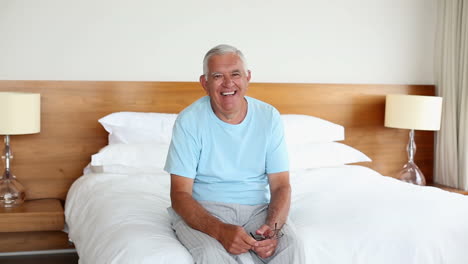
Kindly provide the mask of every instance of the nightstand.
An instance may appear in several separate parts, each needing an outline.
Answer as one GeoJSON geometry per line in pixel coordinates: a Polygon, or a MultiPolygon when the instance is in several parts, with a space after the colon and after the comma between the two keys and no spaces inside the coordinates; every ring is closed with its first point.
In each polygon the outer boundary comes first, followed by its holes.
{"type": "Polygon", "coordinates": [[[468,195],[468,191],[466,191],[459,189],[451,187],[446,186],[444,185],[433,183],[428,185],[431,186],[435,187],[448,191],[458,193],[465,195],[468,195]]]}
{"type": "Polygon", "coordinates": [[[65,223],[64,216],[64,209],[59,199],[41,199],[37,200],[25,201],[22,205],[11,208],[0,208],[0,252],[31,251],[38,250],[57,249],[70,248],[67,234],[62,231],[65,223]]]}

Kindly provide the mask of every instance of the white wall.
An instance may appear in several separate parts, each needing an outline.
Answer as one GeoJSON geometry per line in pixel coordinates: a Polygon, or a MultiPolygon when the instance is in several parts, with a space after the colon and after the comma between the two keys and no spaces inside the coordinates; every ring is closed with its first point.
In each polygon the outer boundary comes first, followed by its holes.
{"type": "Polygon", "coordinates": [[[252,71],[254,82],[360,83],[434,84],[433,70],[434,42],[436,15],[436,0],[270,0],[231,1],[199,0],[195,1],[119,0],[0,0],[0,79],[35,80],[139,80],[162,81],[197,81],[202,69],[201,64],[204,53],[213,46],[220,43],[232,44],[244,51],[252,71]]]}

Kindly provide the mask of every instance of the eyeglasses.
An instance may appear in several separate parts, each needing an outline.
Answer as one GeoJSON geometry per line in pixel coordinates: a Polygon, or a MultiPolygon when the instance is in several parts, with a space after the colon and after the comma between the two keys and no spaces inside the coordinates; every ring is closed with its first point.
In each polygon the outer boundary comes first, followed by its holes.
{"type": "Polygon", "coordinates": [[[282,230],[277,228],[277,223],[275,223],[275,228],[271,231],[273,231],[271,235],[267,236],[259,235],[254,235],[251,231],[250,234],[255,240],[260,241],[268,239],[278,239],[280,238],[285,234],[281,231],[282,230]]]}

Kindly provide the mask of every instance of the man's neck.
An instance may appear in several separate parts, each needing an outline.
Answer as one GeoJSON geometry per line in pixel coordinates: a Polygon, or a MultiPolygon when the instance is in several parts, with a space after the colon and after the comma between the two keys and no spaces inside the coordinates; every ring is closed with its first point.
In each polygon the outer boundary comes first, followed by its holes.
{"type": "Polygon", "coordinates": [[[225,113],[216,113],[215,111],[215,114],[218,118],[224,122],[231,124],[240,124],[245,118],[247,114],[248,108],[248,104],[246,99],[244,98],[241,109],[238,111],[231,113],[223,114],[225,113]]]}

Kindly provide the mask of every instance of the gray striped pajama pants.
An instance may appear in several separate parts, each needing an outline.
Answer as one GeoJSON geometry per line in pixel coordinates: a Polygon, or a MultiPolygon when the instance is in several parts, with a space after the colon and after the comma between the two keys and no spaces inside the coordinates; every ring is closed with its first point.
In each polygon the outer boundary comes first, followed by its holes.
{"type": "MultiPolygon", "coordinates": [[[[294,228],[289,220],[280,230],[285,234],[279,239],[277,248],[273,256],[265,259],[260,258],[252,251],[239,255],[232,255],[225,250],[221,243],[212,237],[204,233],[189,227],[185,222],[172,208],[167,208],[172,219],[172,227],[181,243],[189,250],[196,264],[244,264],[249,263],[244,260],[250,256],[255,264],[261,264],[265,263],[276,264],[301,264],[305,263],[303,246],[296,234],[294,228]]],[[[254,233],[260,226],[264,224],[267,216],[268,204],[255,206],[201,201],[199,203],[210,213],[225,223],[242,226],[246,231],[254,233]]]]}

